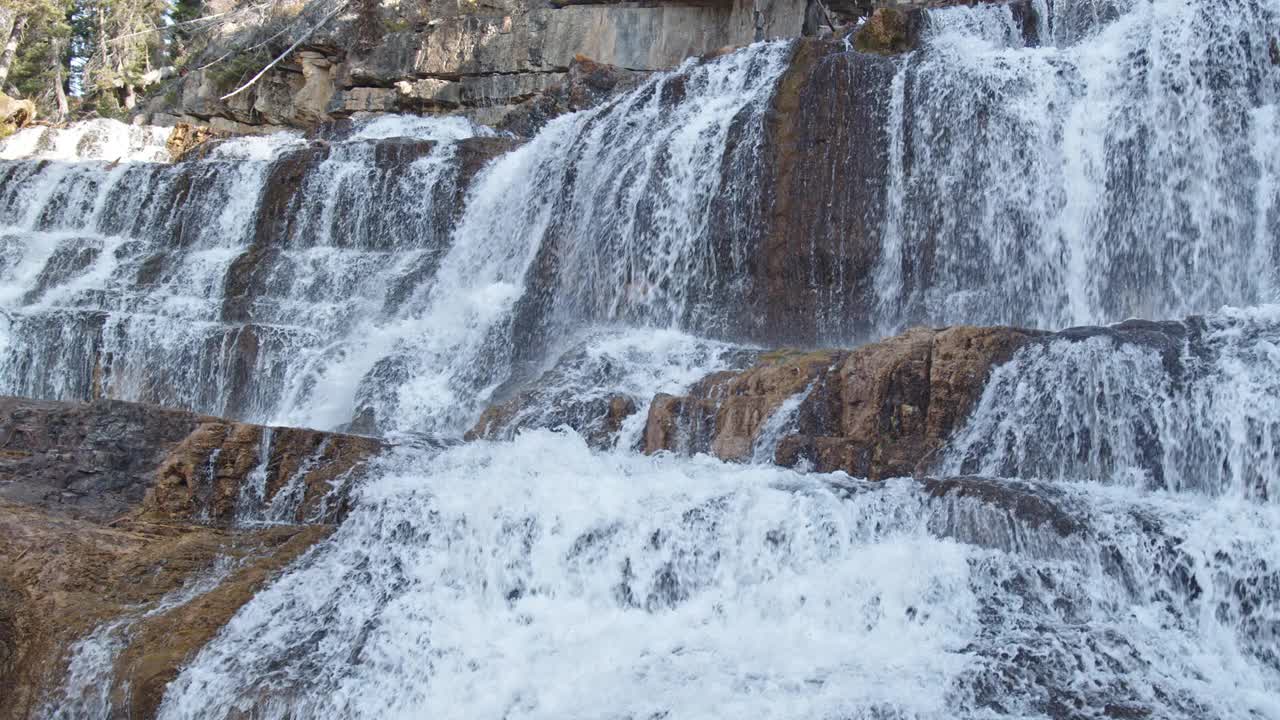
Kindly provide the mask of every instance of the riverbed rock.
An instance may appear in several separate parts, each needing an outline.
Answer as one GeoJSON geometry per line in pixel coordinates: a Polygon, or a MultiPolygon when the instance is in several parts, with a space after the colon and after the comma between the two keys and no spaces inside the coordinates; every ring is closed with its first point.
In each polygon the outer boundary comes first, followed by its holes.
{"type": "Polygon", "coordinates": [[[770,417],[790,398],[805,393],[777,439],[774,461],[785,466],[806,464],[821,472],[838,470],[871,479],[927,473],[932,456],[980,397],[990,370],[1039,333],[1004,327],[983,328],[963,326],[943,329],[919,328],[851,351],[783,352],[763,355],[759,364],[743,372],[716,373],[695,384],[686,395],[658,397],[650,406],[645,433],[644,451],[706,452],[726,460],[749,460],[770,417]]]}
{"type": "Polygon", "coordinates": [[[111,716],[153,717],[166,684],[254,593],[305,550],[328,535],[345,511],[345,491],[382,446],[372,439],[305,430],[262,427],[132,403],[105,401],[86,404],[0,398],[0,719],[31,718],[44,703],[53,703],[72,716],[98,713],[87,697],[59,695],[74,644],[92,632],[105,633],[106,623],[119,623],[119,655],[88,688],[111,698],[111,716]],[[263,516],[274,505],[287,511],[267,522],[236,522],[263,516]]]}

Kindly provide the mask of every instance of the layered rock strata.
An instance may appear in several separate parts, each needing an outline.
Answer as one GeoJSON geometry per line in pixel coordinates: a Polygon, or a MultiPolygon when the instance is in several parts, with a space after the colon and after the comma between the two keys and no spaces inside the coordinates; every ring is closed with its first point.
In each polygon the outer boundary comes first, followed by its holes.
{"type": "Polygon", "coordinates": [[[121,401],[77,404],[2,398],[0,402],[0,719],[37,716],[41,707],[56,706],[72,714],[100,695],[123,717],[151,717],[170,678],[267,580],[329,532],[345,513],[347,492],[382,445],[372,439],[294,429],[272,429],[121,401]],[[78,650],[93,642],[108,643],[116,658],[101,677],[69,693],[63,684],[78,650]]]}

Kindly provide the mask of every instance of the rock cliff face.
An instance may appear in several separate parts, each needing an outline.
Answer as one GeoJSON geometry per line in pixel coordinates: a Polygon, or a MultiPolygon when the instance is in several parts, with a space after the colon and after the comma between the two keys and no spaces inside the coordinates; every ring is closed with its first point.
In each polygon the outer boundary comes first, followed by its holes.
{"type": "Polygon", "coordinates": [[[117,402],[74,404],[2,398],[0,402],[0,718],[28,718],[48,703],[72,717],[107,716],[152,716],[168,680],[273,574],[327,534],[345,511],[346,492],[381,445],[372,439],[291,429],[271,429],[137,404],[117,402]],[[94,647],[117,657],[95,666],[94,647]]]}
{"type": "Polygon", "coordinates": [[[204,121],[223,131],[252,132],[288,126],[305,127],[354,115],[391,112],[464,113],[485,124],[502,124],[509,113],[532,101],[572,91],[582,74],[575,69],[585,60],[629,75],[672,69],[688,59],[763,39],[853,35],[858,50],[883,54],[901,53],[917,45],[924,8],[1002,0],[837,0],[825,3],[808,0],[660,0],[656,2],[620,2],[613,0],[495,0],[483,3],[447,0],[408,4],[392,0],[339,3],[328,0],[289,4],[267,16],[252,12],[248,5],[224,0],[209,4],[210,12],[243,14],[236,22],[228,23],[190,70],[172,81],[168,92],[145,108],[151,122],[204,121]],[[245,92],[224,98],[252,77],[295,37],[300,45],[245,92]]]}
{"type": "MultiPolygon", "coordinates": [[[[391,2],[351,4],[249,90],[230,99],[221,99],[271,58],[249,53],[239,62],[227,60],[183,76],[168,99],[152,105],[153,121],[173,116],[209,121],[218,128],[241,131],[282,126],[306,126],[359,113],[465,111],[484,123],[497,124],[518,104],[571,84],[573,68],[584,58],[635,73],[674,68],[686,59],[756,39],[798,37],[802,32],[807,0],[768,0],[754,4],[745,0],[681,0],[673,2],[545,2],[514,0],[480,3],[434,0],[424,3],[391,2]]],[[[244,46],[257,28],[252,21],[231,26],[208,50],[209,61],[244,46]]],[[[334,3],[311,3],[290,20],[289,33],[321,18],[334,3]]]]}

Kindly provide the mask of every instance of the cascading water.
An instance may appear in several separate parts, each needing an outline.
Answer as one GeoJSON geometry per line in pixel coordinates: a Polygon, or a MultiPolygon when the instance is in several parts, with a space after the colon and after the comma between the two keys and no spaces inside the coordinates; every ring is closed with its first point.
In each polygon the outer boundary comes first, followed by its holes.
{"type": "Polygon", "coordinates": [[[11,286],[0,302],[11,316],[10,338],[0,357],[0,388],[9,393],[54,398],[112,397],[163,403],[255,420],[330,428],[356,421],[359,428],[460,434],[514,365],[540,361],[540,351],[585,322],[624,321],[714,329],[726,314],[716,295],[736,279],[745,257],[720,257],[714,236],[747,220],[725,210],[725,195],[746,194],[721,167],[748,168],[756,159],[765,107],[789,49],[777,42],[663,75],[601,108],[557,119],[531,142],[505,154],[462,187],[463,141],[483,132],[456,118],[421,120],[389,118],[370,122],[342,141],[319,145],[281,137],[227,142],[203,160],[167,165],[14,162],[7,165],[0,220],[6,228],[0,270],[11,286]]]}
{"type": "Polygon", "coordinates": [[[1041,0],[1019,15],[1012,6],[959,9],[930,13],[924,49],[902,62],[896,82],[903,96],[892,103],[888,143],[891,153],[882,252],[874,286],[884,330],[912,321],[1019,324],[1050,328],[1117,321],[1129,317],[1176,317],[1215,310],[1223,304],[1246,305],[1276,300],[1280,285],[1275,237],[1280,231],[1280,205],[1275,174],[1280,162],[1280,76],[1272,58],[1280,7],[1274,0],[1077,0],[1046,3],[1041,0]]]}
{"type": "Polygon", "coordinates": [[[285,407],[284,422],[313,423],[319,406],[375,415],[381,429],[458,434],[473,422],[490,394],[520,362],[536,361],[556,336],[591,322],[626,321],[663,324],[686,321],[703,328],[722,316],[697,304],[708,299],[705,279],[715,275],[709,228],[718,194],[734,191],[721,185],[721,164],[746,161],[725,150],[735,123],[746,123],[738,144],[748,156],[759,141],[759,126],[773,83],[784,67],[787,46],[775,43],[653,78],[640,88],[600,108],[555,119],[534,140],[491,163],[473,182],[448,253],[442,259],[434,280],[405,302],[405,310],[357,334],[345,343],[360,349],[319,365],[314,372],[325,386],[285,407]]]}
{"type": "MultiPolygon", "coordinates": [[[[770,105],[791,48],[767,43],[659,75],[596,108],[557,118],[525,143],[455,120],[380,119],[328,143],[281,137],[224,142],[198,161],[107,164],[122,155],[153,161],[156,144],[131,130],[126,154],[85,142],[23,136],[55,159],[1,164],[0,381],[4,391],[46,397],[121,396],[303,426],[460,435],[490,400],[523,395],[495,440],[394,446],[366,472],[343,524],[252,599],[167,687],[161,718],[810,718],[1280,718],[1280,378],[1280,312],[1276,300],[1280,73],[1268,65],[1280,8],[1274,0],[1039,0],[1035,3],[931,11],[923,49],[897,60],[880,92],[886,172],[870,286],[884,331],[915,320],[1014,321],[1047,327],[1139,317],[1177,320],[1071,330],[1032,340],[994,373],[969,420],[938,456],[939,479],[868,481],[764,467],[812,386],[772,410],[746,463],[635,454],[649,398],[756,359],[738,331],[766,326],[734,301],[753,292],[767,202],[752,190],[769,152],[770,105]],[[599,424],[615,400],[640,407],[617,427],[599,424]],[[96,161],[68,162],[81,145],[96,161]]],[[[120,632],[113,624],[86,639],[63,694],[110,714],[91,687],[120,632]]],[[[265,503],[265,464],[243,486],[236,514],[247,526],[293,517],[290,484],[265,503]]],[[[827,306],[816,326],[853,326],[827,306]]]]}
{"type": "Polygon", "coordinates": [[[726,717],[754,711],[768,717],[1099,717],[1121,713],[1148,718],[1276,717],[1280,675],[1275,648],[1275,553],[1267,534],[1279,519],[1275,506],[1206,501],[1198,496],[1064,490],[983,480],[1008,503],[945,496],[905,480],[878,486],[749,465],[727,466],[712,460],[592,453],[576,435],[534,431],[506,443],[470,443],[429,458],[413,453],[388,456],[378,480],[361,488],[357,509],[333,537],[247,606],[170,687],[160,717],[415,717],[434,708],[456,717],[726,717]],[[1040,518],[1016,510],[1019,492],[1043,504],[1040,518]]]}
{"type": "Polygon", "coordinates": [[[943,474],[975,474],[1092,481],[1280,501],[1280,306],[1271,305],[1126,333],[1102,334],[1035,344],[995,371],[966,429],[954,440],[940,470],[943,474]]]}
{"type": "MultiPolygon", "coordinates": [[[[0,268],[7,282],[1,302],[8,310],[7,339],[0,354],[0,386],[10,394],[68,399],[104,396],[166,404],[259,420],[270,419],[287,396],[301,392],[308,355],[327,352],[354,327],[388,313],[434,270],[447,244],[448,208],[457,187],[453,141],[471,134],[469,125],[452,120],[397,124],[394,119],[376,121],[344,142],[312,147],[289,135],[235,140],[218,145],[206,158],[174,165],[54,161],[7,163],[0,201],[3,241],[0,268]],[[301,168],[310,169],[296,194],[280,196],[281,175],[301,168]],[[411,141],[377,143],[378,138],[407,131],[418,133],[411,141]]],[[[80,131],[91,137],[103,131],[93,125],[80,131]]]]}

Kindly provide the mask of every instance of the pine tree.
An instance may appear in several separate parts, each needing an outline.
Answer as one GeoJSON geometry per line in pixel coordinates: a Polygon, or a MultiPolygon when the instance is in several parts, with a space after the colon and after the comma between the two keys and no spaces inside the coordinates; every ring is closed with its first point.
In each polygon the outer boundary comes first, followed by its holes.
{"type": "Polygon", "coordinates": [[[42,114],[56,116],[64,102],[59,101],[60,95],[65,98],[69,42],[71,31],[69,20],[73,0],[0,0],[0,11],[9,21],[0,23],[0,36],[5,37],[5,46],[0,58],[0,87],[7,93],[35,100],[42,114]]]}

